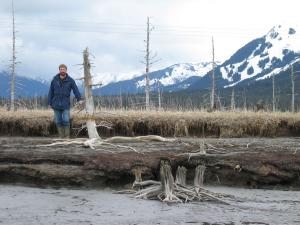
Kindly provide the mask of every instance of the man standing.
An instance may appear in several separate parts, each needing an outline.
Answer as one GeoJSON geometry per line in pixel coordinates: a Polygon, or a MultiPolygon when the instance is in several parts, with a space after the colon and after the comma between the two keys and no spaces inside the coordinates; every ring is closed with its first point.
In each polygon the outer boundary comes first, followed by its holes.
{"type": "Polygon", "coordinates": [[[59,67],[59,73],[52,80],[48,96],[48,103],[54,111],[55,118],[55,122],[57,127],[60,138],[70,138],[70,94],[72,89],[77,101],[81,101],[81,96],[77,86],[74,80],[68,75],[67,70],[67,66],[62,63],[59,67]]]}

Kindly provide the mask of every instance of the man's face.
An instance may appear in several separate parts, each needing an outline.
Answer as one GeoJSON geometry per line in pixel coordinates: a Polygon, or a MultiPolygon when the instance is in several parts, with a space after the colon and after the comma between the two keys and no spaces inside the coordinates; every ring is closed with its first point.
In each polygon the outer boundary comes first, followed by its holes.
{"type": "Polygon", "coordinates": [[[64,79],[67,73],[67,69],[65,67],[61,67],[59,68],[60,78],[63,79],[64,79]]]}

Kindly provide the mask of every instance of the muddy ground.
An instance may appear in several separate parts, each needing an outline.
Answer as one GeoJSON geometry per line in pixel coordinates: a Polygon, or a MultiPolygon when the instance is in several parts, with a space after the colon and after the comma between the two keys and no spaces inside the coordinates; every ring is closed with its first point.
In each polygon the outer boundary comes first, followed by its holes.
{"type": "Polygon", "coordinates": [[[190,184],[193,180],[195,166],[203,163],[206,167],[204,180],[205,184],[210,184],[236,186],[256,188],[282,188],[292,190],[300,190],[300,138],[278,138],[274,139],[258,138],[247,138],[231,139],[209,138],[205,139],[193,138],[178,139],[174,142],[155,142],[115,143],[115,145],[130,146],[131,149],[105,145],[96,150],[73,144],[62,146],[42,147],[37,145],[54,143],[55,139],[47,138],[0,137],[0,183],[18,183],[37,186],[64,186],[95,187],[108,186],[112,187],[121,186],[130,186],[134,180],[134,174],[136,170],[141,171],[143,180],[152,179],[159,180],[159,167],[160,159],[169,159],[173,169],[174,175],[178,166],[185,166],[188,170],[187,178],[190,184]],[[207,154],[198,154],[201,148],[205,150],[207,154]]]}
{"type": "Polygon", "coordinates": [[[6,204],[0,204],[0,224],[29,225],[34,225],[38,224],[49,225],[61,224],[68,225],[109,225],[171,225],[185,225],[189,224],[206,225],[296,225],[300,223],[300,192],[296,191],[268,190],[225,187],[216,187],[206,186],[207,189],[216,192],[229,194],[235,196],[235,200],[231,200],[229,205],[220,204],[209,202],[197,202],[182,204],[165,204],[158,201],[135,199],[127,195],[113,194],[111,189],[96,189],[90,190],[74,189],[32,188],[7,185],[0,185],[0,201],[6,204]]]}

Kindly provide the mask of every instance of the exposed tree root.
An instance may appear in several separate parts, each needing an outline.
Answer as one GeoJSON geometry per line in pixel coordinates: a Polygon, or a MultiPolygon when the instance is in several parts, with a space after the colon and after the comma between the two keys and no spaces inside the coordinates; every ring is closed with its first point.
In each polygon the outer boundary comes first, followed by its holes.
{"type": "Polygon", "coordinates": [[[176,139],[171,139],[162,137],[157,135],[146,135],[148,136],[144,136],[128,137],[116,136],[106,139],[105,141],[110,143],[131,142],[146,142],[151,141],[168,142],[174,142],[175,140],[176,139]]]}
{"type": "Polygon", "coordinates": [[[75,144],[76,146],[76,144],[83,145],[85,141],[86,140],[67,140],[59,139],[59,141],[49,144],[40,145],[36,145],[36,147],[47,147],[58,146],[73,145],[75,144]]]}
{"type": "Polygon", "coordinates": [[[136,182],[136,181],[134,182],[132,187],[134,188],[138,188],[142,187],[143,188],[147,186],[154,185],[161,185],[161,182],[153,180],[145,180],[147,181],[136,182]]]}
{"type": "MultiPolygon", "coordinates": [[[[215,201],[224,204],[230,204],[225,201],[221,198],[228,197],[230,196],[211,192],[203,188],[203,178],[205,170],[205,165],[200,165],[196,167],[194,183],[194,186],[186,186],[186,173],[187,171],[185,167],[181,166],[177,167],[176,178],[175,183],[171,171],[171,167],[169,162],[165,160],[161,160],[160,169],[160,182],[151,180],[143,181],[135,181],[133,184],[133,188],[137,190],[132,194],[136,198],[158,200],[169,203],[181,203],[193,201],[215,201]]],[[[141,180],[140,173],[135,173],[136,179],[141,180]]],[[[126,189],[125,193],[131,193],[126,189]]],[[[117,193],[124,193],[123,191],[117,193]]]]}
{"type": "Polygon", "coordinates": [[[200,143],[199,148],[200,149],[196,152],[192,152],[182,153],[178,154],[178,156],[182,155],[186,155],[188,156],[188,160],[189,162],[191,158],[194,157],[200,156],[208,154],[226,154],[226,149],[222,148],[218,148],[210,144],[204,142],[204,140],[200,143]]]}
{"type": "MultiPolygon", "coordinates": [[[[55,139],[59,141],[50,144],[38,145],[35,146],[38,147],[50,147],[55,146],[76,145],[82,145],[82,146],[97,150],[98,149],[102,146],[106,145],[114,147],[118,149],[118,150],[123,149],[127,149],[136,152],[138,152],[135,148],[128,146],[114,144],[112,143],[117,143],[144,142],[156,141],[163,142],[173,142],[176,140],[174,139],[170,139],[155,135],[146,135],[148,136],[127,137],[116,136],[111,138],[105,139],[98,138],[84,139],[80,138],[76,139],[55,139]]],[[[115,152],[113,151],[108,151],[113,153],[115,152]]]]}

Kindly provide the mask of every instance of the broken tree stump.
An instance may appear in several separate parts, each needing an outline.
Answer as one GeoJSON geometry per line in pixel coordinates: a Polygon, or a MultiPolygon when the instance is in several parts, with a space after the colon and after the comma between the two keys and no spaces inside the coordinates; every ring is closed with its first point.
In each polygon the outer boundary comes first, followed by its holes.
{"type": "Polygon", "coordinates": [[[195,170],[194,182],[194,186],[197,187],[202,187],[204,182],[204,175],[206,167],[203,165],[198,165],[195,170]]]}
{"type": "MultiPolygon", "coordinates": [[[[174,180],[172,173],[171,166],[169,160],[165,159],[160,161],[160,182],[154,181],[153,180],[138,182],[134,182],[133,187],[137,187],[141,188],[135,193],[134,192],[134,197],[138,198],[149,199],[157,199],[163,202],[172,203],[179,203],[191,201],[216,201],[220,203],[227,204],[227,202],[221,199],[224,195],[216,193],[211,192],[203,188],[203,179],[205,168],[204,164],[197,166],[195,171],[194,186],[186,186],[186,175],[187,169],[182,166],[178,166],[176,174],[176,183],[174,180]]],[[[138,177],[142,175],[139,174],[138,177]]]]}
{"type": "Polygon", "coordinates": [[[181,202],[181,200],[175,195],[174,194],[174,179],[172,174],[171,169],[170,163],[166,160],[161,160],[160,167],[160,176],[162,187],[162,193],[158,196],[162,201],[171,202],[181,202]]]}
{"type": "Polygon", "coordinates": [[[180,185],[185,186],[186,184],[186,177],[187,169],[183,166],[178,166],[176,173],[176,179],[175,183],[180,185]]]}

